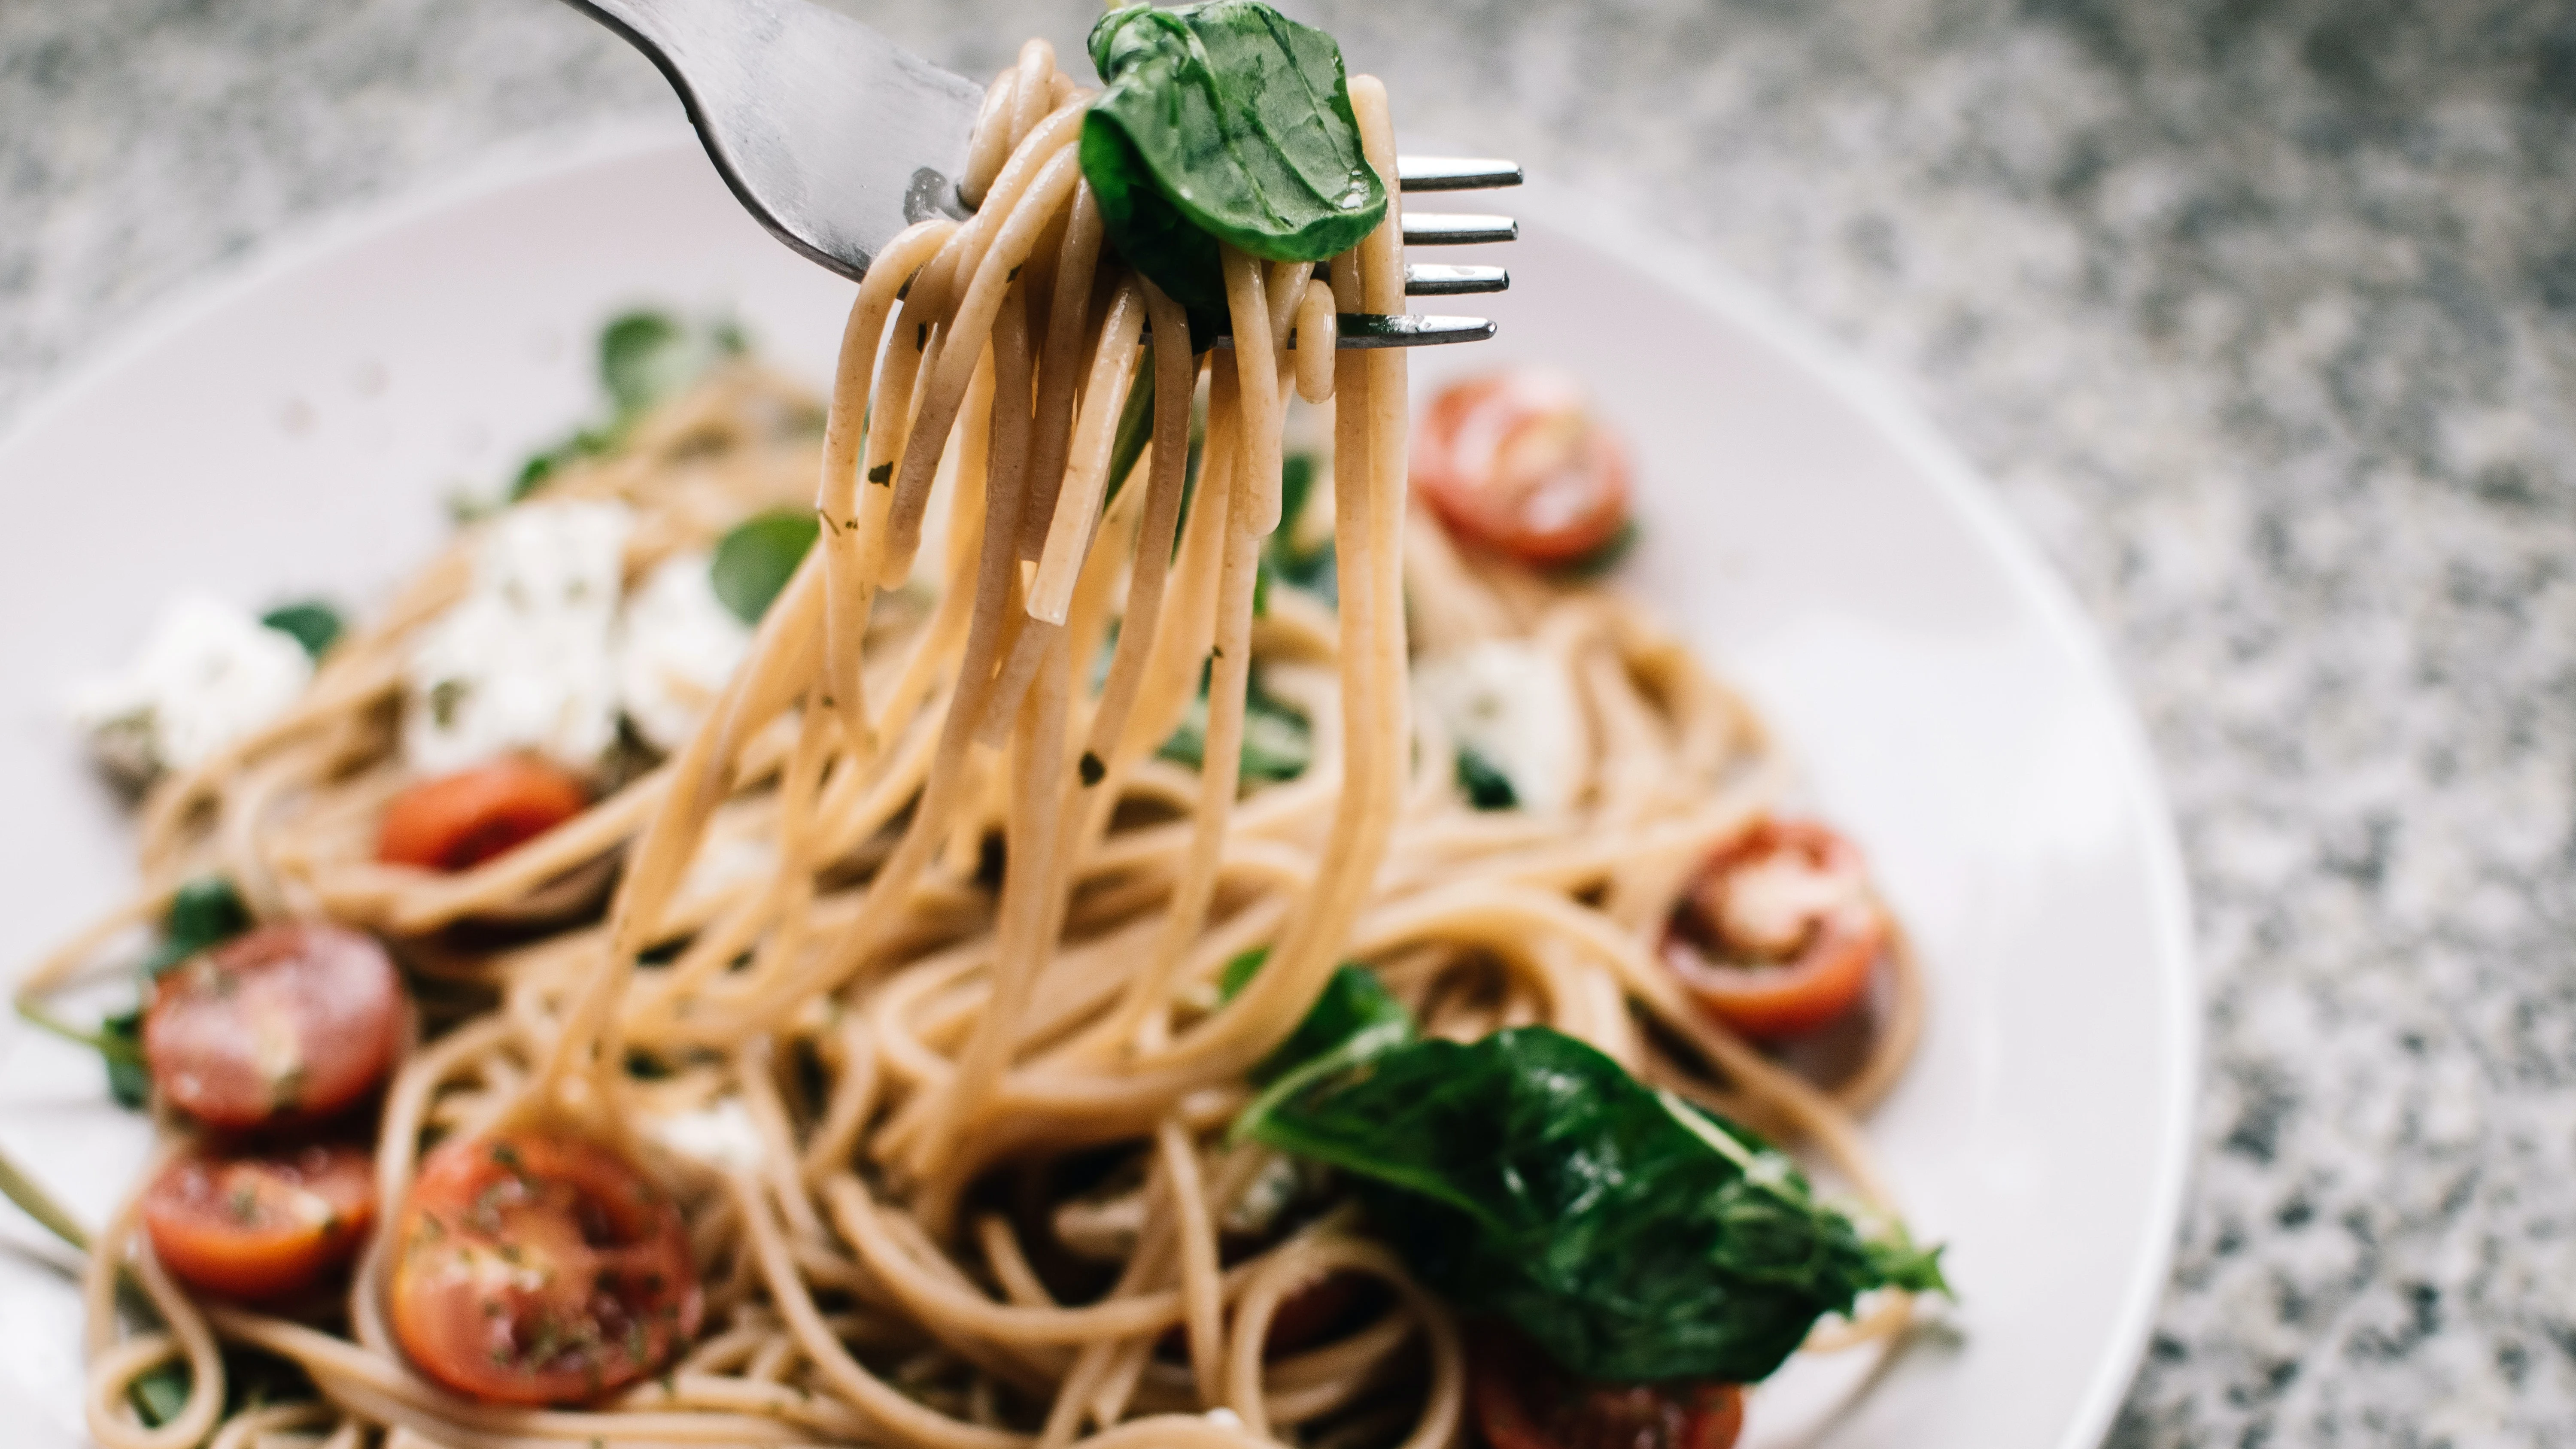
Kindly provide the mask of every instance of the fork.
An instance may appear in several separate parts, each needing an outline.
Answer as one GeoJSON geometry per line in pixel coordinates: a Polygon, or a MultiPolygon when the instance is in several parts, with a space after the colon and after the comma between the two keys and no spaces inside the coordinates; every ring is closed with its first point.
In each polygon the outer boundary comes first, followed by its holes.
{"type": "MultiPolygon", "coordinates": [[[[791,249],[848,278],[861,278],[875,255],[904,228],[932,215],[969,216],[956,191],[985,87],[908,53],[870,27],[811,0],[565,0],[637,46],[673,84],[718,171],[744,206],[791,249]]],[[[1415,346],[1488,339],[1496,329],[1487,318],[1409,314],[1341,314],[1337,320],[1341,347],[1415,346]]],[[[1506,159],[1399,157],[1400,191],[1449,192],[1518,185],[1521,169],[1506,159]]],[[[1400,228],[1407,248],[1505,242],[1517,236],[1510,216],[1403,211],[1400,228]]],[[[1442,296],[1497,292],[1508,287],[1508,273],[1499,266],[1408,264],[1407,295],[1442,296]]]]}

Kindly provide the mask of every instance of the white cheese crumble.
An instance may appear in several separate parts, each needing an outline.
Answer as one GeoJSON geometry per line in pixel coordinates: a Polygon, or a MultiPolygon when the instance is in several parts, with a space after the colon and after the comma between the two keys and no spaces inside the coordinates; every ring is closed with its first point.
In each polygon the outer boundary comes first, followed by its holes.
{"type": "Polygon", "coordinates": [[[100,761],[118,775],[140,785],[166,769],[188,769],[277,716],[296,699],[313,672],[309,656],[295,637],[266,626],[242,609],[207,597],[187,595],[164,607],[135,662],[123,672],[76,685],[69,702],[73,720],[100,761]]]}
{"type": "Polygon", "coordinates": [[[737,1097],[724,1097],[702,1108],[650,1118],[650,1129],[655,1139],[673,1152],[721,1170],[758,1171],[766,1158],[761,1138],[743,1102],[737,1097]]]}
{"type": "Polygon", "coordinates": [[[618,694],[610,649],[622,585],[623,550],[634,521],[628,508],[608,501],[522,504],[496,517],[479,543],[466,596],[424,630],[408,662],[409,695],[403,733],[405,755],[416,771],[447,774],[517,750],[535,750],[578,772],[594,768],[617,738],[618,694]]]}
{"type": "Polygon", "coordinates": [[[658,566],[625,603],[618,630],[616,669],[620,703],[640,738],[667,755],[682,748],[751,645],[752,631],[718,598],[712,583],[710,553],[693,551],[676,555],[658,566]]]}
{"type": "Polygon", "coordinates": [[[1586,728],[1571,680],[1554,659],[1538,648],[1516,641],[1489,640],[1417,661],[1412,676],[1417,705],[1440,720],[1456,746],[1473,751],[1509,779],[1519,807],[1537,813],[1551,813],[1569,807],[1578,788],[1586,728]]]}

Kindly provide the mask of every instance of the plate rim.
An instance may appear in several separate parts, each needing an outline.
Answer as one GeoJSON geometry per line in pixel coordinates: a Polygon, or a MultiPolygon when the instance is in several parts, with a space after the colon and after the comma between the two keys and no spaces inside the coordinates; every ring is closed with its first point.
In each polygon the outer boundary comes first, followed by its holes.
{"type": "MultiPolygon", "coordinates": [[[[2093,1449],[2109,1430],[2140,1362],[2170,1281],[2191,1184],[2205,1046],[2195,922],[2177,824],[2149,736],[2095,621],[1986,478],[1895,380],[1715,255],[1673,236],[1625,205],[1566,183],[1538,181],[1520,191],[1532,204],[1516,208],[1725,319],[1847,406],[1932,487],[2082,682],[2110,704],[2104,718],[2124,788],[2142,812],[2141,859],[2170,1078],[2161,1105],[2163,1133],[2154,1150],[2147,1244],[2130,1265],[2104,1353],[2057,1443],[2059,1449],[2093,1449]]],[[[569,173],[700,147],[695,133],[677,118],[631,118],[546,129],[488,145],[393,191],[350,200],[284,223],[276,233],[149,298],[94,345],[79,350],[0,418],[0,459],[107,378],[245,293],[464,203],[569,173]]]]}

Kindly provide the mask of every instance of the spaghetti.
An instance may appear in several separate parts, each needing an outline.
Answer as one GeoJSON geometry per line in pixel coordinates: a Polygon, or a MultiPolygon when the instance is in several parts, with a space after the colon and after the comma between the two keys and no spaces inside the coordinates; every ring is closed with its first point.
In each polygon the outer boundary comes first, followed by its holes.
{"type": "MultiPolygon", "coordinates": [[[[1887,1201],[1854,1119],[1901,1071],[1921,1008],[1918,972],[1897,941],[1892,1001],[1862,1063],[1828,1088],[1787,1070],[1695,1003],[1655,947],[1700,863],[1779,799],[1784,772],[1752,712],[1618,595],[1467,552],[1407,513],[1405,354],[1331,351],[1334,312],[1401,312],[1404,282],[1395,215],[1323,269],[1223,252],[1229,346],[1193,355],[1187,314],[1109,250],[1075,145],[1088,97],[1036,42],[992,84],[973,143],[973,220],[921,222],[886,248],[852,304],[820,445],[819,537],[687,744],[521,846],[449,875],[377,863],[375,821],[411,777],[397,744],[406,650],[467,586],[470,540],[427,568],[368,631],[334,648],[294,709],[153,792],[141,816],[142,893],[39,968],[24,990],[49,991],[199,875],[226,875],[258,919],[327,919],[396,941],[418,1005],[375,1130],[376,1191],[390,1224],[434,1146],[532,1126],[606,1143],[673,1198],[704,1295],[695,1333],[653,1373],[577,1408],[501,1405],[458,1392],[413,1364],[389,1300],[402,1234],[375,1232],[344,1304],[288,1313],[223,1301],[175,1282],[143,1238],[140,1193],[96,1237],[87,1272],[90,1429],[106,1449],[322,1443],[463,1449],[864,1441],[932,1449],[1453,1443],[1469,1394],[1460,1324],[1350,1206],[1269,1147],[1227,1138],[1253,1069],[1285,1039],[1343,961],[1363,963],[1435,1038],[1543,1024],[1589,1044],[1643,1080],[1828,1156],[1868,1199],[1887,1201]],[[1410,704],[1410,628],[1443,648],[1506,640],[1534,649],[1574,684],[1585,733],[1567,810],[1477,812],[1455,788],[1440,720],[1410,704]],[[1282,525],[1282,434],[1289,395],[1330,407],[1336,611],[1278,594],[1256,614],[1263,541],[1282,525]],[[1246,780],[1241,764],[1255,682],[1305,717],[1314,758],[1290,781],[1246,780]],[[285,1358],[311,1380],[315,1401],[228,1409],[226,1345],[285,1358]],[[711,1166],[638,1126],[720,1106],[748,1125],[749,1148],[711,1166]],[[1327,1337],[1280,1347],[1299,1298],[1327,1281],[1358,1287],[1327,1337]],[[1123,480],[1112,454],[1132,390],[1150,386],[1150,445],[1123,480]],[[138,1380],[185,1364],[185,1404],[156,1426],[132,1407],[138,1380]],[[1157,748],[1203,709],[1195,772],[1157,748]],[[1205,396],[1203,464],[1191,474],[1193,393],[1205,396]],[[160,1326],[120,1327],[128,1284],[160,1326]]],[[[547,501],[616,500],[635,511],[628,575],[798,491],[817,463],[789,389],[736,363],[547,485],[547,501]]],[[[1369,164],[1392,175],[1385,94],[1364,76],[1349,85],[1369,164]]],[[[1814,1348],[1891,1333],[1908,1311],[1893,1291],[1814,1348]]],[[[164,1111],[168,1152],[195,1139],[164,1111]]]]}

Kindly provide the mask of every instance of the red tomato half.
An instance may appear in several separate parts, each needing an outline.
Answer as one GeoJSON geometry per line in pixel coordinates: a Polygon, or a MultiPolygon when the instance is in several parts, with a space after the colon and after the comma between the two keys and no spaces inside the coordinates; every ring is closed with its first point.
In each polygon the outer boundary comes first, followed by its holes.
{"type": "Polygon", "coordinates": [[[1630,1385],[1586,1384],[1568,1377],[1519,1336],[1492,1332],[1475,1342],[1471,1363],[1470,1397],[1477,1424],[1489,1449],[1730,1449],[1742,1429],[1742,1394],[1736,1385],[1702,1380],[1630,1385]]]}
{"type": "Polygon", "coordinates": [[[312,1144],[233,1158],[202,1151],[175,1159],[146,1190],[141,1214],[154,1254],[172,1274],[200,1290],[251,1301],[289,1297],[312,1287],[352,1259],[374,1223],[376,1208],[374,1164],[368,1148],[349,1144],[312,1144]]]}
{"type": "Polygon", "coordinates": [[[580,814],[589,803],[583,785],[566,771],[534,758],[516,756],[410,786],[387,806],[379,837],[378,858],[383,862],[445,872],[462,871],[504,853],[580,814]]]}
{"type": "Polygon", "coordinates": [[[386,1077],[399,1046],[402,988],[384,947],[368,935],[325,923],[305,922],[262,926],[201,953],[165,974],[156,985],[143,1024],[143,1046],[153,1080],[167,1102],[201,1122],[224,1129],[246,1129],[325,1117],[365,1097],[386,1077]]]}
{"type": "Polygon", "coordinates": [[[678,1208],[629,1161],[598,1143],[567,1135],[513,1133],[449,1141],[429,1155],[401,1213],[390,1292],[393,1334],[417,1368],[454,1390],[490,1401],[530,1405],[589,1401],[653,1373],[698,1331],[704,1300],[678,1208]]]}
{"type": "Polygon", "coordinates": [[[1610,543],[1626,524],[1631,485],[1629,460],[1622,441],[1589,412],[1582,387],[1560,373],[1538,369],[1515,369],[1454,383],[1434,398],[1415,437],[1410,478],[1453,533],[1536,567],[1574,563],[1610,543]]]}
{"type": "Polygon", "coordinates": [[[1811,1031],[1845,1014],[1860,1001],[1890,937],[1889,921],[1872,893],[1860,852],[1846,837],[1818,823],[1763,821],[1716,853],[1703,868],[1666,941],[1665,960],[1706,1007],[1751,1037],[1777,1038],[1811,1031]]]}

